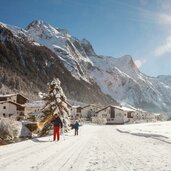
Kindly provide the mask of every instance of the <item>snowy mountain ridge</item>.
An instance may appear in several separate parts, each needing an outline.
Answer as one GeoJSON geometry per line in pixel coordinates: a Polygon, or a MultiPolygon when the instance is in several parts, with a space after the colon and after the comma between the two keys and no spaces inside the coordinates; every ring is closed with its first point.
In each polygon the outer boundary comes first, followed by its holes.
{"type": "MultiPolygon", "coordinates": [[[[21,29],[17,27],[10,26],[0,23],[0,71],[1,75],[0,80],[0,93],[21,93],[28,97],[32,100],[38,100],[38,92],[47,92],[47,83],[52,81],[53,78],[59,78],[61,82],[63,88],[68,98],[73,100],[82,102],[87,103],[96,103],[104,105],[109,104],[119,104],[109,96],[108,96],[103,93],[95,82],[84,79],[83,76],[77,78],[74,76],[74,72],[69,71],[70,68],[66,68],[64,61],[60,56],[45,46],[42,45],[35,41],[28,32],[27,30],[21,29]]],[[[79,74],[81,70],[81,66],[77,63],[76,68],[79,72],[77,73],[79,74]]],[[[72,63],[75,56],[71,56],[74,58],[67,61],[72,67],[72,63]]],[[[68,58],[67,56],[63,55],[64,57],[68,58]]],[[[62,32],[66,32],[63,29],[62,32]]],[[[74,70],[76,74],[76,70],[74,70]]]]}
{"type": "MultiPolygon", "coordinates": [[[[106,56],[101,56],[96,54],[90,42],[85,39],[79,40],[71,35],[66,30],[54,27],[47,23],[46,22],[37,20],[28,25],[26,29],[21,29],[17,27],[9,26],[5,24],[1,23],[4,27],[6,27],[16,36],[24,41],[26,39],[36,46],[44,46],[48,48],[58,56],[61,60],[69,72],[78,80],[83,80],[91,84],[92,81],[96,83],[101,88],[102,92],[121,102],[127,103],[135,107],[139,107],[151,111],[162,111],[167,112],[171,111],[171,84],[170,77],[153,77],[147,76],[139,71],[132,58],[130,55],[126,55],[119,58],[110,57],[106,56]]],[[[1,35],[0,39],[3,39],[1,35]]]]}
{"type": "Polygon", "coordinates": [[[86,55],[86,54],[83,49],[80,49],[80,51],[75,47],[74,43],[77,44],[75,43],[79,44],[77,46],[81,47],[80,42],[76,39],[72,37],[69,33],[63,29],[61,29],[55,28],[43,21],[37,20],[29,24],[26,29],[22,29],[18,27],[12,26],[10,26],[6,24],[0,23],[3,27],[7,27],[6,28],[11,30],[15,37],[21,38],[26,38],[35,45],[40,46],[45,46],[50,49],[62,60],[63,60],[64,64],[69,71],[71,72],[74,77],[78,79],[82,79],[88,82],[89,82],[86,72],[86,68],[88,65],[92,65],[92,63],[86,55]]]}
{"type": "Polygon", "coordinates": [[[88,81],[88,79],[86,71],[86,67],[89,63],[91,65],[92,63],[83,51],[82,54],[74,44],[75,43],[77,43],[81,48],[80,44],[77,39],[73,38],[68,32],[62,29],[55,28],[48,24],[42,21],[33,21],[26,29],[29,37],[39,44],[47,47],[50,49],[62,59],[66,67],[72,74],[72,75],[78,79],[82,79],[86,81],[88,81]]]}
{"type": "Polygon", "coordinates": [[[125,56],[118,59],[110,57],[104,57],[98,58],[100,57],[93,56],[91,58],[95,66],[91,72],[90,75],[95,79],[97,83],[106,94],[110,94],[113,98],[118,100],[120,102],[125,102],[133,106],[143,108],[147,110],[152,111],[157,107],[159,111],[167,110],[170,111],[170,107],[169,107],[171,96],[171,87],[167,86],[167,85],[156,78],[147,76],[140,72],[134,63],[130,56],[125,56]]]}

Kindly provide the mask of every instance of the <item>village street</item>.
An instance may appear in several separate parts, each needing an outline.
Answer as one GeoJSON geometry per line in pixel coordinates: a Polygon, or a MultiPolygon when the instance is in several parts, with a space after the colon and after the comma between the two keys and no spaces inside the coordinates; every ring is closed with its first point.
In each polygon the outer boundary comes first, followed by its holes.
{"type": "Polygon", "coordinates": [[[0,171],[11,171],[15,170],[20,171],[26,171],[31,170],[36,171],[41,170],[41,171],[45,170],[78,171],[126,171],[130,170],[139,171],[150,171],[154,170],[161,171],[167,171],[171,170],[171,144],[161,141],[157,139],[149,138],[122,133],[116,130],[116,126],[110,126],[102,125],[104,126],[92,125],[84,125],[80,127],[79,136],[74,136],[73,129],[71,132],[64,135],[59,142],[52,142],[52,136],[45,137],[32,140],[29,140],[14,144],[3,146],[0,147],[0,171]]]}

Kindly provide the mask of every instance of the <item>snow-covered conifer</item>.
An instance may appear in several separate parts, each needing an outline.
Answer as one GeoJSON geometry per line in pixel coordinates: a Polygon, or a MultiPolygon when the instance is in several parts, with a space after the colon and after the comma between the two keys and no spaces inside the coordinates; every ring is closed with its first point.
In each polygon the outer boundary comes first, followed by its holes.
{"type": "Polygon", "coordinates": [[[47,94],[43,93],[40,92],[39,95],[45,102],[45,104],[42,110],[43,113],[42,118],[42,122],[39,123],[38,126],[41,131],[40,130],[40,135],[44,135],[49,131],[51,126],[50,121],[52,117],[54,114],[58,114],[63,122],[65,132],[66,131],[68,131],[69,127],[69,116],[70,112],[68,107],[67,106],[67,99],[61,87],[61,83],[59,79],[55,79],[50,83],[48,85],[48,92],[47,94]]]}

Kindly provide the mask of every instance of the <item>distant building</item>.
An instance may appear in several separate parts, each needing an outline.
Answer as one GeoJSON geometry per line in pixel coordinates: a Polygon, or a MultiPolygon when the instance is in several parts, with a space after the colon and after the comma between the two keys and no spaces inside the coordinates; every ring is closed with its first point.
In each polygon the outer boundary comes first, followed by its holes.
{"type": "Polygon", "coordinates": [[[131,118],[133,118],[134,109],[128,108],[127,107],[115,106],[109,105],[111,106],[108,106],[97,111],[96,110],[96,114],[93,116],[92,121],[94,122],[98,121],[102,122],[101,121],[105,124],[123,124],[130,121],[131,118]]]}
{"type": "Polygon", "coordinates": [[[25,107],[17,103],[10,101],[0,101],[0,117],[8,117],[15,118],[15,119],[19,116],[24,116],[24,109],[25,107]]]}
{"type": "Polygon", "coordinates": [[[162,115],[158,113],[154,113],[154,117],[156,121],[162,121],[163,120],[163,116],[162,115]]]}
{"type": "Polygon", "coordinates": [[[94,104],[90,104],[88,105],[87,105],[81,108],[81,114],[83,118],[86,118],[91,119],[91,118],[95,113],[95,112],[101,108],[101,106],[94,104]]]}
{"type": "Polygon", "coordinates": [[[44,102],[42,101],[35,101],[27,103],[25,105],[25,114],[27,115],[37,113],[41,111],[44,105],[44,102]]]}
{"type": "Polygon", "coordinates": [[[135,123],[143,122],[147,122],[154,121],[154,113],[148,112],[141,109],[136,109],[133,113],[132,112],[133,118],[130,119],[130,122],[135,123]]]}
{"type": "Polygon", "coordinates": [[[72,106],[72,108],[70,110],[71,114],[71,118],[74,119],[80,118],[81,117],[81,113],[82,107],[78,106],[72,106]]]}
{"type": "Polygon", "coordinates": [[[6,95],[0,95],[0,116],[3,117],[9,117],[16,118],[22,116],[20,117],[24,117],[24,112],[25,108],[24,104],[30,100],[24,96],[20,94],[8,94],[6,95]]]}

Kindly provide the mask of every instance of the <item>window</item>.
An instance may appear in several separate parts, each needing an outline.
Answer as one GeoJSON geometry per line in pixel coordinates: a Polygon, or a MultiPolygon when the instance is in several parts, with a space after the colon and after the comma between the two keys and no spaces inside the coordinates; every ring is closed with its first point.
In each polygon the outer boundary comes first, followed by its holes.
{"type": "Polygon", "coordinates": [[[81,113],[81,107],[80,107],[78,108],[77,109],[77,113],[81,113]]]}
{"type": "Polygon", "coordinates": [[[6,117],[5,113],[3,113],[3,117],[6,117]]]}
{"type": "Polygon", "coordinates": [[[9,118],[10,117],[14,114],[9,114],[9,118]]]}
{"type": "Polygon", "coordinates": [[[6,106],[3,106],[3,109],[6,109],[6,106]]]}
{"type": "Polygon", "coordinates": [[[133,115],[132,117],[131,112],[128,112],[127,115],[128,118],[133,118],[133,115]]]}
{"type": "Polygon", "coordinates": [[[115,111],[113,107],[111,107],[110,110],[110,116],[111,118],[115,118],[115,111]]]}

